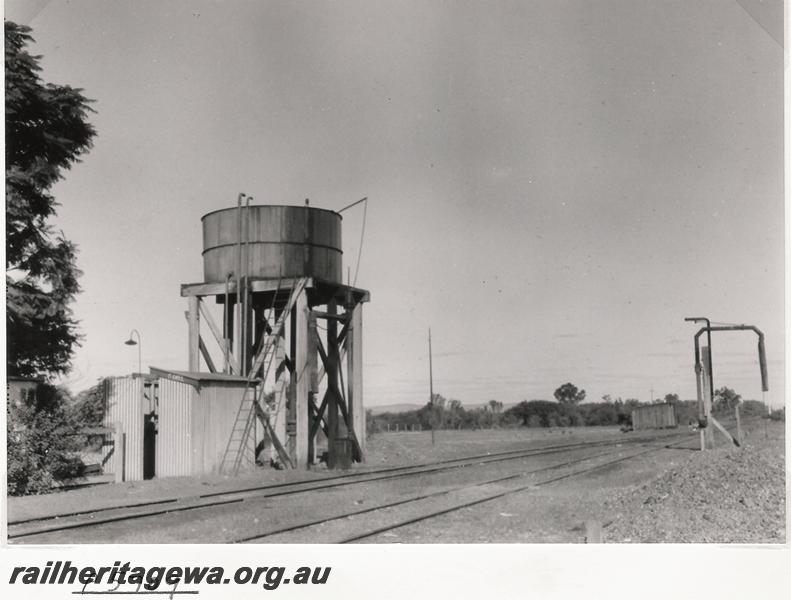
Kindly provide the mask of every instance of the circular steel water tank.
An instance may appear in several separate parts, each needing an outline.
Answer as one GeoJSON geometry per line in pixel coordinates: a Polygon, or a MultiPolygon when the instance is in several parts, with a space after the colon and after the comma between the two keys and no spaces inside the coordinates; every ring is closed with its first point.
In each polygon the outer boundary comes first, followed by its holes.
{"type": "MultiPolygon", "coordinates": [[[[241,209],[243,227],[241,239],[243,257],[246,239],[249,258],[247,272],[248,277],[271,279],[305,277],[316,277],[342,284],[341,215],[332,211],[304,206],[252,205],[241,209]]],[[[207,283],[224,282],[229,274],[237,275],[239,231],[239,208],[232,207],[208,213],[202,217],[204,277],[207,283]]]]}

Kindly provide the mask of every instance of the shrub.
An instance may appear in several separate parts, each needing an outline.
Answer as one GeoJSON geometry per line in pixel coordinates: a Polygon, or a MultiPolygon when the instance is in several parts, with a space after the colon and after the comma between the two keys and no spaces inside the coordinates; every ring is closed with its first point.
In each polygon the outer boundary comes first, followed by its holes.
{"type": "Polygon", "coordinates": [[[87,390],[78,393],[74,401],[69,408],[69,412],[73,419],[83,427],[101,427],[104,417],[105,403],[104,390],[107,377],[99,380],[97,384],[87,390]]]}
{"type": "Polygon", "coordinates": [[[78,423],[66,410],[68,395],[64,390],[48,384],[43,384],[38,387],[34,398],[25,403],[7,403],[7,436],[8,494],[13,495],[24,495],[45,493],[51,490],[56,481],[82,476],[85,466],[77,454],[83,437],[78,435],[79,428],[78,423]]]}
{"type": "Polygon", "coordinates": [[[533,414],[528,417],[527,425],[525,426],[532,427],[538,427],[542,426],[541,419],[537,414],[533,414]]]}
{"type": "Polygon", "coordinates": [[[749,417],[764,417],[767,413],[767,407],[763,402],[754,400],[744,400],[740,406],[740,412],[742,416],[749,417]]]}

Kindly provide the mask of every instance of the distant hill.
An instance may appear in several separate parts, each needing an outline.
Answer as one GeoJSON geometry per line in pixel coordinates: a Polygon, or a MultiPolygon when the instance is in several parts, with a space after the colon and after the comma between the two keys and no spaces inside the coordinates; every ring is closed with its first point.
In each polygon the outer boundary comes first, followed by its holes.
{"type": "Polygon", "coordinates": [[[378,415],[384,413],[401,413],[420,409],[424,405],[417,404],[403,403],[401,404],[394,404],[366,407],[371,411],[373,415],[378,415]]]}

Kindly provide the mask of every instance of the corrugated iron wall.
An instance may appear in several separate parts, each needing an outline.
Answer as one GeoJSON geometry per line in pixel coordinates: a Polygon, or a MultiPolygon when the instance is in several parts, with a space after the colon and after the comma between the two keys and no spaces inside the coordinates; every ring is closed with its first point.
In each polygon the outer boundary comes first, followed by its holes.
{"type": "Polygon", "coordinates": [[[677,426],[675,411],[673,404],[657,404],[649,406],[640,407],[632,411],[632,420],[633,430],[646,429],[669,428],[677,426]]]}
{"type": "Polygon", "coordinates": [[[159,415],[156,448],[155,472],[157,477],[180,476],[187,476],[195,474],[192,467],[194,419],[193,400],[197,395],[195,388],[188,384],[174,381],[163,377],[159,381],[159,415]]]}
{"type": "MultiPolygon", "coordinates": [[[[199,393],[194,401],[192,422],[193,430],[193,474],[200,475],[218,473],[226,449],[232,433],[245,386],[218,382],[207,382],[201,385],[199,393]]],[[[242,468],[254,466],[255,433],[253,428],[246,444],[242,468]]]]}
{"type": "MultiPolygon", "coordinates": [[[[236,420],[244,386],[219,382],[204,382],[198,390],[190,384],[174,381],[164,377],[159,380],[159,414],[155,469],[157,477],[178,476],[197,476],[218,473],[236,420]]],[[[242,467],[254,465],[255,433],[248,438],[242,467]]]]}
{"type": "MultiPolygon", "coordinates": [[[[124,480],[130,481],[143,480],[144,415],[143,394],[143,378],[129,376],[125,377],[110,378],[105,381],[105,413],[103,423],[105,427],[113,427],[119,424],[125,436],[124,480]]],[[[105,446],[103,460],[113,447],[105,446]]]]}

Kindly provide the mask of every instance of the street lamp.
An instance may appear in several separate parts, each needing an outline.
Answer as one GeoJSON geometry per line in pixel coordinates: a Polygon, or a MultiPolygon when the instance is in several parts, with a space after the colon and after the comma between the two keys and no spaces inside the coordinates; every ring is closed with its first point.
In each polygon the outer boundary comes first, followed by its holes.
{"type": "Polygon", "coordinates": [[[130,346],[138,345],[138,372],[142,374],[141,357],[141,338],[139,333],[136,329],[132,329],[129,339],[123,343],[130,346]],[[133,338],[133,334],[137,334],[137,342],[133,338]]]}

